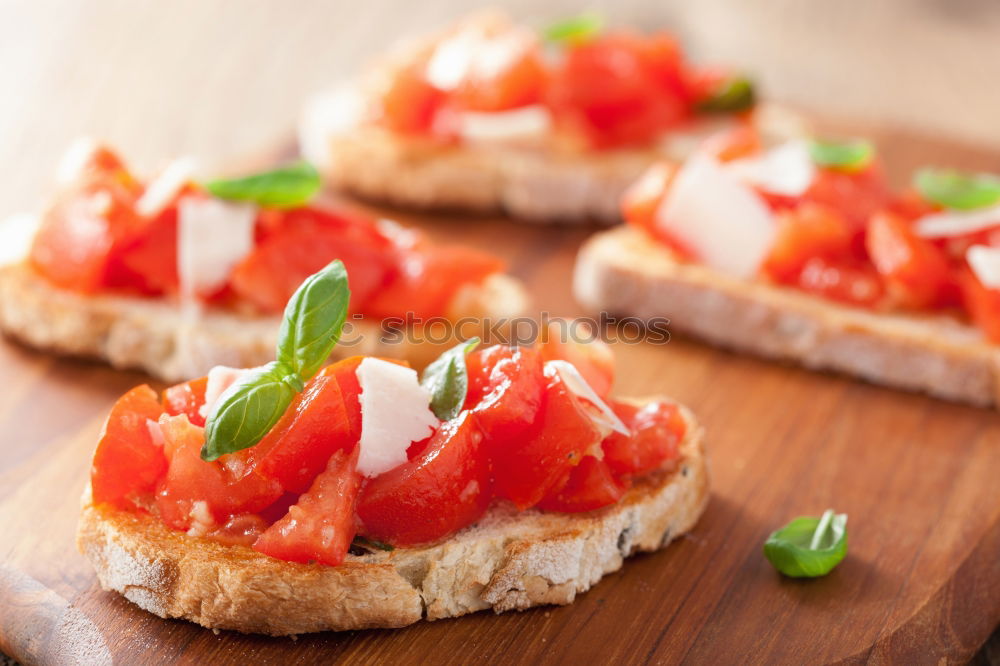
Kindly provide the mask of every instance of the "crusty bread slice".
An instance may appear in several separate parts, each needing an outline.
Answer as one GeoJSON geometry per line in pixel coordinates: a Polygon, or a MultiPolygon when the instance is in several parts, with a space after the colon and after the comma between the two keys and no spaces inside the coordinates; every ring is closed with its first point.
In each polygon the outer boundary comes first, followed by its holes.
{"type": "Polygon", "coordinates": [[[103,589],[117,591],[140,607],[161,617],[187,619],[210,628],[276,635],[382,627],[400,627],[420,620],[453,617],[490,608],[497,612],[548,604],[568,604],[607,573],[620,569],[624,558],[636,552],[657,550],[692,528],[708,503],[709,481],[702,430],[688,410],[681,408],[689,429],[680,445],[680,460],[675,470],[642,480],[617,505],[585,514],[560,514],[532,510],[518,512],[508,505],[494,506],[480,522],[435,545],[350,556],[338,567],[281,562],[243,546],[225,546],[211,540],[170,530],[154,518],[92,504],[86,491],[76,539],[79,549],[93,564],[103,589]]]}
{"type": "MultiPolygon", "coordinates": [[[[435,210],[448,209],[485,213],[502,212],[526,221],[611,224],[620,220],[619,204],[622,193],[651,163],[661,159],[681,160],[692,152],[706,136],[730,122],[723,118],[712,118],[665,136],[657,146],[594,151],[553,141],[497,141],[448,145],[427,138],[397,134],[366,121],[366,101],[355,85],[347,84],[309,104],[298,127],[301,154],[319,167],[328,183],[355,195],[404,207],[435,210]]],[[[805,134],[804,122],[796,115],[776,106],[761,106],[755,113],[755,121],[769,142],[805,134]]]]}
{"type": "Polygon", "coordinates": [[[980,406],[1000,406],[1000,346],[988,342],[977,328],[946,315],[935,315],[875,312],[842,305],[790,288],[732,278],[697,264],[678,262],[668,250],[633,228],[624,227],[592,236],[580,250],[574,272],[574,295],[588,309],[641,318],[669,317],[671,328],[719,345],[772,358],[794,360],[810,368],[840,371],[877,383],[980,406]]]}
{"type": "MultiPolygon", "coordinates": [[[[165,381],[179,381],[206,374],[215,365],[254,367],[273,359],[280,318],[273,316],[246,315],[216,308],[209,309],[193,318],[186,315],[178,303],[170,300],[102,295],[83,295],[52,286],[23,261],[0,266],[0,330],[32,346],[64,354],[98,358],[116,367],[141,369],[165,381]]],[[[405,358],[418,368],[427,364],[454,340],[440,336],[406,337],[382,330],[381,326],[368,320],[351,320],[332,358],[361,354],[405,358]]],[[[454,320],[462,317],[503,319],[524,313],[528,300],[521,284],[508,276],[496,274],[477,287],[458,292],[448,317],[454,320]]],[[[461,333],[467,337],[479,333],[473,325],[463,327],[461,333]]]]}

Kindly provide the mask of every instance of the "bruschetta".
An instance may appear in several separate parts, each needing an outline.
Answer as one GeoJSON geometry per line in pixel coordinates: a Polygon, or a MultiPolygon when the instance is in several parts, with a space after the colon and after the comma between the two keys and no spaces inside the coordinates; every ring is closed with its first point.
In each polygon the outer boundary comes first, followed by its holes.
{"type": "Polygon", "coordinates": [[[579,252],[574,278],[575,297],[588,308],[644,317],[669,317],[673,328],[727,347],[854,375],[878,383],[981,406],[1000,406],[1000,181],[993,176],[930,168],[915,173],[912,186],[895,192],[887,185],[875,148],[866,141],[793,141],[769,150],[743,131],[716,138],[714,151],[703,151],[682,165],[663,163],[650,168],[622,199],[627,226],[591,238],[579,252]]]}
{"type": "MultiPolygon", "coordinates": [[[[352,271],[354,292],[351,329],[339,351],[409,357],[418,367],[437,355],[441,347],[426,341],[432,336],[397,334],[401,329],[416,331],[423,321],[516,317],[527,305],[521,285],[503,273],[503,262],[490,254],[465,247],[432,243],[419,232],[315,200],[320,181],[315,169],[304,163],[240,179],[213,181],[204,186],[194,182],[190,160],[176,160],[151,181],[141,183],[112,151],[87,141],[71,150],[61,170],[61,192],[38,218],[17,218],[5,224],[4,260],[0,268],[0,330],[34,347],[103,359],[118,367],[138,368],[168,381],[204,374],[215,365],[250,367],[269,358],[285,302],[304,277],[340,257],[352,271]],[[15,250],[18,235],[24,248],[15,250]]],[[[473,321],[464,335],[477,335],[473,321]]],[[[448,337],[442,332],[432,337],[440,342],[448,337]]]]}
{"type": "Polygon", "coordinates": [[[421,376],[403,362],[358,355],[322,368],[346,315],[346,272],[337,261],[306,281],[289,304],[274,361],[249,371],[215,367],[206,377],[170,387],[160,396],[144,385],[127,392],[112,409],[97,444],[78,528],[78,547],[95,567],[100,584],[156,615],[193,621],[206,627],[278,635],[404,625],[492,608],[495,612],[571,602],[632,553],[659,549],[695,525],[708,500],[708,478],[700,428],[688,410],[667,398],[618,401],[606,395],[614,373],[609,349],[550,338],[538,347],[476,347],[476,340],[459,343],[426,368],[421,376]]]}
{"type": "Polygon", "coordinates": [[[668,34],[603,29],[599,17],[588,13],[542,31],[515,23],[496,11],[476,14],[439,33],[398,47],[353,82],[343,84],[309,104],[300,123],[300,148],[333,186],[361,196],[406,207],[506,213],[525,220],[609,223],[619,221],[618,201],[622,192],[653,160],[684,157],[711,132],[732,124],[754,125],[781,136],[801,131],[795,116],[777,109],[757,108],[753,84],[735,71],[695,66],[687,62],[676,40],[668,34]]]}

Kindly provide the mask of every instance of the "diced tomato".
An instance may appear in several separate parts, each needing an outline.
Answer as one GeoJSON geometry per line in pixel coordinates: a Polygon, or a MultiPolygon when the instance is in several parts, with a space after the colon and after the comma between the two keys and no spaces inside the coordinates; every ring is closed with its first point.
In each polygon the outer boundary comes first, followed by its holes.
{"type": "Polygon", "coordinates": [[[654,237],[658,236],[656,221],[656,213],[660,206],[677,171],[676,165],[668,162],[658,162],[647,169],[640,178],[631,185],[624,193],[621,205],[623,218],[631,224],[645,231],[654,237]]]}
{"type": "Polygon", "coordinates": [[[91,484],[94,503],[106,502],[121,508],[136,508],[135,501],[145,495],[153,492],[157,480],[167,468],[167,462],[161,445],[153,439],[149,427],[149,421],[156,422],[164,411],[155,393],[146,385],[141,385],[129,391],[116,402],[103,427],[93,459],[91,470],[91,484]]]}
{"type": "Polygon", "coordinates": [[[246,465],[256,474],[268,479],[276,479],[285,491],[296,493],[305,492],[316,477],[324,470],[331,455],[340,450],[352,450],[360,436],[360,424],[356,421],[353,429],[337,377],[320,374],[309,381],[304,390],[297,395],[280,420],[258,444],[234,455],[241,455],[246,465]]]}
{"type": "Polygon", "coordinates": [[[665,468],[666,463],[677,458],[679,444],[686,432],[686,424],[675,403],[654,402],[639,406],[629,403],[614,401],[610,405],[632,433],[628,436],[614,432],[603,441],[604,461],[615,476],[640,475],[658,468],[665,468]]]}
{"type": "Polygon", "coordinates": [[[926,308],[946,302],[952,285],[947,260],[941,250],[925,239],[918,236],[904,219],[890,213],[880,213],[873,217],[867,229],[866,245],[871,261],[886,283],[890,295],[903,306],[915,308],[926,308]]]}
{"type": "Polygon", "coordinates": [[[388,280],[395,264],[395,247],[373,225],[345,219],[330,211],[313,207],[286,211],[280,226],[270,231],[251,253],[236,266],[231,277],[231,284],[236,294],[265,312],[281,312],[294,292],[304,280],[335,259],[342,259],[349,274],[352,310],[362,312],[368,300],[388,280]]]}
{"type": "Polygon", "coordinates": [[[499,67],[473,68],[452,93],[453,100],[459,107],[473,111],[493,112],[506,110],[540,102],[546,76],[544,66],[536,44],[526,40],[522,45],[508,39],[504,44],[515,51],[499,67]]]}
{"type": "Polygon", "coordinates": [[[444,93],[433,87],[426,79],[424,72],[425,63],[421,60],[399,70],[388,82],[380,97],[381,122],[394,131],[404,133],[415,133],[427,131],[431,128],[435,113],[441,105],[445,97],[444,93]]]}
{"type": "Polygon", "coordinates": [[[164,390],[162,398],[163,408],[167,413],[174,416],[184,414],[193,425],[204,427],[205,419],[200,410],[205,403],[205,392],[207,384],[207,377],[203,377],[175,385],[164,390]]]}
{"type": "Polygon", "coordinates": [[[627,481],[620,481],[614,477],[608,465],[603,461],[588,455],[572,471],[565,486],[543,499],[537,506],[543,510],[570,513],[590,511],[613,504],[623,496],[627,488],[627,481]]]}
{"type": "Polygon", "coordinates": [[[890,191],[881,166],[877,159],[860,171],[852,172],[836,169],[818,169],[815,178],[807,191],[802,195],[802,200],[824,205],[839,212],[859,231],[864,228],[873,214],[887,206],[890,200],[890,191]]]}
{"type": "Polygon", "coordinates": [[[472,409],[487,440],[487,449],[491,452],[504,450],[514,439],[523,439],[536,421],[543,399],[543,390],[546,383],[543,372],[543,361],[538,351],[530,348],[515,348],[496,346],[469,355],[470,385],[466,405],[472,409]]]}
{"type": "Polygon", "coordinates": [[[964,305],[973,323],[981,329],[986,338],[992,342],[1000,342],[1000,290],[989,288],[983,285],[971,270],[964,268],[960,275],[960,280],[964,305]]]}
{"type": "Polygon", "coordinates": [[[806,203],[795,209],[783,211],[777,215],[777,226],[775,238],[769,253],[762,266],[763,272],[779,282],[794,282],[807,262],[815,257],[837,260],[850,258],[854,233],[846,219],[836,211],[820,204],[806,203]]]}
{"type": "Polygon", "coordinates": [[[254,549],[267,555],[283,560],[302,563],[315,562],[335,567],[343,562],[355,534],[355,508],[362,477],[355,471],[359,450],[356,446],[351,453],[341,449],[331,456],[325,469],[314,481],[307,492],[299,497],[298,501],[288,509],[288,513],[267,529],[253,545],[254,549]]]}
{"type": "Polygon", "coordinates": [[[178,210],[176,206],[171,206],[153,219],[141,219],[129,239],[123,243],[120,252],[114,257],[108,281],[108,286],[134,287],[147,294],[175,293],[178,289],[177,238],[178,210]]]}
{"type": "Polygon", "coordinates": [[[269,526],[266,520],[257,514],[240,514],[230,518],[222,525],[209,531],[206,536],[225,545],[236,545],[251,547],[263,533],[267,530],[269,526]]]}
{"type": "Polygon", "coordinates": [[[575,366],[584,379],[599,396],[604,397],[608,395],[613,384],[615,372],[614,354],[609,346],[593,334],[585,321],[552,320],[538,344],[538,348],[544,360],[564,360],[575,366]]]}
{"type": "Polygon", "coordinates": [[[494,486],[497,496],[511,500],[518,508],[524,509],[535,505],[553,490],[565,484],[570,472],[581,460],[584,454],[598,446],[604,436],[580,400],[568,390],[557,374],[546,372],[547,385],[535,429],[527,436],[513,440],[503,449],[493,451],[494,486]]]}
{"type": "Polygon", "coordinates": [[[357,510],[364,535],[399,546],[408,546],[436,541],[476,521],[485,511],[491,500],[489,466],[483,447],[483,436],[473,415],[466,410],[455,420],[444,423],[432,437],[425,450],[416,458],[370,480],[363,487],[358,502],[357,510]]]}
{"type": "Polygon", "coordinates": [[[224,467],[226,456],[219,460],[208,462],[201,459],[200,452],[204,442],[204,430],[191,424],[185,415],[174,416],[163,415],[158,422],[164,439],[164,451],[169,462],[167,472],[158,485],[156,503],[164,522],[175,529],[186,530],[192,525],[192,511],[196,510],[196,502],[204,502],[215,521],[223,522],[233,515],[241,513],[256,513],[270,505],[282,495],[282,488],[277,481],[252,474],[236,476],[224,467]]]}
{"type": "Polygon", "coordinates": [[[714,134],[707,138],[703,144],[703,150],[716,157],[722,162],[726,162],[748,157],[759,153],[764,149],[760,134],[755,125],[748,123],[740,123],[714,134]]]}
{"type": "Polygon", "coordinates": [[[875,307],[881,303],[885,292],[878,273],[868,265],[856,262],[836,262],[820,257],[815,257],[806,262],[798,278],[798,286],[803,290],[838,302],[870,308],[875,307]]]}

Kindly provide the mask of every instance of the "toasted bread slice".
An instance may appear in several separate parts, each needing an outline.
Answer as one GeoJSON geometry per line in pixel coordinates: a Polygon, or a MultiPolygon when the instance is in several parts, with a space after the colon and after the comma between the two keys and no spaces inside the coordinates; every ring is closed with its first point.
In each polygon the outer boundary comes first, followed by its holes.
{"type": "Polygon", "coordinates": [[[843,372],[886,386],[927,393],[940,398],[987,407],[1000,405],[1000,347],[987,341],[978,329],[946,315],[883,313],[846,306],[790,288],[732,278],[697,264],[678,262],[668,250],[633,228],[624,227],[593,236],[581,249],[575,266],[574,291],[577,300],[589,309],[642,318],[669,317],[671,328],[722,346],[767,357],[796,361],[810,368],[843,372]]]}
{"type": "Polygon", "coordinates": [[[490,608],[497,612],[548,604],[568,604],[607,573],[620,569],[624,558],[636,552],[657,550],[693,527],[710,497],[702,430],[687,410],[681,409],[688,426],[676,469],[642,479],[614,506],[580,515],[530,511],[518,512],[509,505],[495,505],[481,521],[434,545],[350,556],[338,567],[291,563],[273,559],[244,546],[231,546],[173,531],[152,517],[93,505],[86,492],[77,535],[78,549],[93,563],[103,589],[118,591],[140,607],[161,617],[187,619],[210,628],[276,635],[382,627],[401,627],[419,620],[452,617],[490,608]]]}
{"type": "MultiPolygon", "coordinates": [[[[166,381],[177,381],[203,375],[213,366],[253,367],[272,360],[281,317],[248,315],[212,307],[192,318],[178,303],[172,300],[104,295],[84,295],[54,287],[23,261],[0,266],[0,330],[29,345],[69,355],[99,358],[118,368],[137,368],[166,381]]],[[[334,359],[358,354],[405,358],[418,368],[427,364],[454,340],[443,335],[404,336],[369,320],[352,320],[344,332],[341,343],[334,350],[334,359]]],[[[448,317],[453,320],[463,317],[504,319],[522,314],[528,301],[521,284],[506,275],[496,274],[477,287],[458,292],[448,317]]],[[[472,324],[460,330],[464,338],[479,333],[472,324]]]]}
{"type": "MultiPolygon", "coordinates": [[[[505,213],[525,221],[610,224],[621,220],[619,206],[622,193],[651,163],[663,159],[683,160],[708,136],[732,121],[724,118],[709,118],[667,135],[655,146],[594,151],[544,137],[539,141],[496,141],[448,145],[431,139],[392,132],[368,121],[364,93],[350,83],[327,95],[317,98],[307,107],[299,126],[300,150],[305,157],[318,166],[329,184],[358,196],[403,207],[434,210],[449,209],[482,213],[505,213]]],[[[780,107],[762,106],[755,111],[754,119],[766,140],[775,141],[805,134],[804,122],[796,115],[780,107]]]]}

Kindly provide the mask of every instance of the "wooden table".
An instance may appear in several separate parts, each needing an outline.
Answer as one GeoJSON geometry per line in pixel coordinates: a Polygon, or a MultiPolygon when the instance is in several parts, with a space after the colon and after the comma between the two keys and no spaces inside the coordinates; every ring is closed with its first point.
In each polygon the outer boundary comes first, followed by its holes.
{"type": "MultiPolygon", "coordinates": [[[[86,561],[72,547],[76,507],[99,426],[115,397],[146,378],[85,362],[56,359],[11,344],[0,345],[0,649],[26,662],[90,664],[112,657],[121,662],[311,663],[321,661],[536,662],[542,660],[599,663],[896,661],[903,663],[957,662],[971,657],[1000,620],[1000,415],[742,357],[676,338],[664,346],[618,344],[621,395],[666,392],[691,406],[708,428],[715,491],[705,516],[692,533],[663,552],[634,558],[568,607],[422,623],[406,629],[306,636],[296,641],[212,633],[179,621],[162,621],[99,589],[86,561]],[[832,575],[816,581],[790,581],[777,575],[760,553],[766,534],[796,515],[819,512],[830,506],[849,514],[850,555],[832,575]]],[[[99,1],[86,9],[19,6],[3,29],[4,76],[13,77],[16,102],[0,110],[9,185],[0,191],[3,213],[33,205],[48,187],[44,177],[67,137],[85,128],[116,140],[148,168],[178,150],[192,150],[218,164],[288,127],[304,92],[327,78],[316,69],[346,72],[383,37],[381,20],[401,31],[403,20],[383,4],[325,9],[326,24],[272,5],[242,14],[248,33],[237,36],[217,27],[247,5],[239,2],[197,12],[193,2],[139,18],[134,7],[99,1]],[[250,42],[267,43],[269,20],[287,32],[274,35],[280,47],[241,62],[250,42]],[[35,38],[49,45],[50,58],[16,58],[35,38]],[[164,48],[186,34],[195,46],[170,55],[164,48]],[[332,43],[326,38],[347,21],[356,28],[332,43]],[[232,40],[234,50],[210,49],[218,36],[232,40]],[[73,68],[78,56],[85,65],[115,62],[105,69],[73,68]],[[310,47],[316,52],[317,67],[302,65],[310,47]],[[182,89],[181,102],[161,89],[182,89]],[[139,48],[156,35],[152,51],[139,48]]],[[[438,236],[493,249],[508,257],[513,271],[532,287],[538,307],[557,315],[578,314],[567,287],[574,250],[588,232],[455,217],[434,219],[395,215],[438,236]]],[[[999,154],[874,128],[896,175],[924,160],[1000,170],[999,154]]],[[[417,21],[430,25],[454,11],[452,2],[433,2],[417,21]]],[[[639,3],[626,3],[623,14],[649,14],[639,3]]],[[[904,24],[900,34],[925,33],[904,24]]]]}

